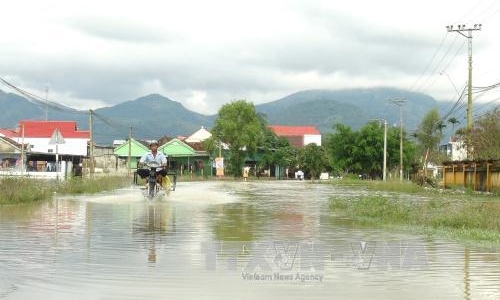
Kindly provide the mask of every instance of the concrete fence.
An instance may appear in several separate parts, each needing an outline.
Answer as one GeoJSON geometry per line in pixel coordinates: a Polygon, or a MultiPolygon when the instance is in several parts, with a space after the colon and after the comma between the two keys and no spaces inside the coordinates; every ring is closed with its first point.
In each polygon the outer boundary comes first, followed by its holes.
{"type": "Polygon", "coordinates": [[[443,167],[443,185],[445,188],[450,187],[460,187],[470,188],[476,191],[482,191],[486,192],[495,191],[500,191],[500,160],[491,160],[487,161],[478,161],[472,162],[470,161],[454,162],[445,163],[443,167]]]}

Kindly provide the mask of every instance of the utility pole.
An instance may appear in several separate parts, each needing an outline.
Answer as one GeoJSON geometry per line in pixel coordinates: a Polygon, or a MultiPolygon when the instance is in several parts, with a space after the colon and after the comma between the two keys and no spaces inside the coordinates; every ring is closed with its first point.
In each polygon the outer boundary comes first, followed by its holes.
{"type": "Polygon", "coordinates": [[[49,88],[47,85],[45,88],[45,103],[46,101],[45,106],[45,121],[48,121],[48,94],[49,88]]]}
{"type": "Polygon", "coordinates": [[[389,101],[394,104],[398,106],[399,106],[400,114],[400,164],[399,168],[400,176],[400,181],[404,180],[403,179],[403,113],[402,109],[404,104],[407,101],[403,98],[398,98],[394,99],[390,99],[389,101]]]}
{"type": "Polygon", "coordinates": [[[132,175],[131,174],[131,144],[132,130],[132,126],[130,126],[128,138],[128,176],[132,175]]]}
{"type": "Polygon", "coordinates": [[[387,166],[387,121],[388,120],[384,119],[384,146],[383,152],[384,150],[383,161],[383,181],[386,181],[386,176],[387,170],[386,172],[387,166]]]}
{"type": "Polygon", "coordinates": [[[21,170],[21,175],[23,175],[24,169],[25,164],[26,164],[25,160],[25,156],[24,141],[25,133],[24,128],[25,130],[24,123],[23,121],[22,126],[22,132],[21,149],[21,166],[20,164],[21,170]]]}
{"type": "Polygon", "coordinates": [[[89,111],[89,133],[90,137],[89,144],[89,169],[90,177],[92,178],[94,174],[94,155],[93,151],[94,146],[93,135],[93,125],[92,116],[93,112],[91,108],[89,111]]]}
{"type": "Polygon", "coordinates": [[[481,30],[483,24],[474,24],[474,26],[466,28],[466,25],[458,25],[458,29],[454,29],[452,25],[446,26],[448,32],[456,32],[468,39],[468,91],[467,114],[467,158],[470,159],[470,136],[472,128],[473,123],[472,108],[472,31],[476,31],[481,30]],[[463,33],[466,32],[467,34],[463,33]]]}

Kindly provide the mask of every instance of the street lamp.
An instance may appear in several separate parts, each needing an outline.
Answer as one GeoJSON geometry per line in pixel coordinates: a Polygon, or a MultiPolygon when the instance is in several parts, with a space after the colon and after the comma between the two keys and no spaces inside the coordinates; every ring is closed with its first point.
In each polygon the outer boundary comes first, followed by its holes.
{"type": "Polygon", "coordinates": [[[387,167],[387,120],[385,119],[375,119],[378,121],[384,121],[384,136],[383,155],[383,181],[386,181],[387,167]]]}
{"type": "Polygon", "coordinates": [[[389,101],[394,104],[398,106],[399,106],[400,112],[400,168],[399,166],[400,172],[400,181],[404,180],[403,179],[403,122],[402,107],[406,101],[404,98],[397,98],[395,99],[390,99],[389,101]]]}

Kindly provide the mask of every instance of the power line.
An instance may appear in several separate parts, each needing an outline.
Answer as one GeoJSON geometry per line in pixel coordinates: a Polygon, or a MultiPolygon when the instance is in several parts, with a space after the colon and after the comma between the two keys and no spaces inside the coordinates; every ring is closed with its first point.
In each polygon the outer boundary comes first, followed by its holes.
{"type": "Polygon", "coordinates": [[[37,105],[45,108],[49,107],[54,110],[62,112],[81,114],[84,114],[85,112],[70,108],[61,105],[55,102],[49,101],[35,94],[29,92],[23,89],[18,87],[7,81],[1,78],[0,77],[0,82],[23,96],[27,100],[37,105]]]}

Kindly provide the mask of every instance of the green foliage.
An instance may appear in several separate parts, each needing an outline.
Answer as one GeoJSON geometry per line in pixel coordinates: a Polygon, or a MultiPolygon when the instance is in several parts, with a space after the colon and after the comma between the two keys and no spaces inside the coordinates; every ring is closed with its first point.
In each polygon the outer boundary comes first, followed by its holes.
{"type": "Polygon", "coordinates": [[[453,117],[451,117],[448,119],[448,123],[450,123],[452,125],[451,136],[454,136],[456,132],[455,133],[455,128],[456,124],[459,124],[460,122],[457,118],[453,117]]]}
{"type": "Polygon", "coordinates": [[[477,159],[500,159],[500,111],[498,108],[487,113],[476,121],[471,135],[473,157],[477,159]]]}
{"type": "Polygon", "coordinates": [[[434,108],[428,112],[421,122],[415,134],[417,141],[417,152],[422,162],[426,156],[428,162],[432,162],[438,164],[444,159],[442,155],[438,150],[439,143],[442,139],[442,130],[444,125],[439,115],[438,109],[434,108]]]}
{"type": "Polygon", "coordinates": [[[244,100],[238,100],[222,106],[218,113],[212,133],[214,139],[223,143],[229,147],[228,167],[228,171],[235,176],[240,176],[242,167],[247,156],[251,156],[255,154],[259,145],[263,143],[264,137],[261,119],[257,115],[253,104],[244,100]]]}
{"type": "Polygon", "coordinates": [[[297,163],[297,150],[290,146],[288,141],[284,138],[276,136],[276,134],[272,131],[266,127],[264,127],[264,139],[263,144],[261,148],[261,157],[259,163],[259,167],[278,165],[281,166],[295,166],[297,163]]]}
{"type": "Polygon", "coordinates": [[[108,177],[97,177],[94,179],[89,179],[73,178],[64,182],[60,182],[52,180],[44,180],[29,178],[2,178],[0,181],[0,204],[9,204],[28,203],[50,199],[54,192],[62,194],[71,194],[94,193],[104,191],[110,191],[117,188],[130,185],[131,180],[126,177],[116,177],[110,176],[108,177]]]}
{"type": "Polygon", "coordinates": [[[57,186],[57,193],[64,194],[74,194],[95,193],[105,191],[110,191],[121,187],[130,186],[131,180],[126,177],[110,176],[104,177],[97,177],[90,179],[83,179],[79,177],[74,177],[62,183],[57,186]]]}
{"type": "MultiPolygon", "coordinates": [[[[335,170],[347,173],[364,173],[369,175],[373,178],[382,177],[383,165],[383,159],[384,129],[376,120],[368,123],[358,131],[352,131],[350,127],[340,124],[335,125],[336,132],[326,136],[326,141],[325,145],[330,163],[335,170]]],[[[398,166],[400,161],[400,132],[399,128],[392,127],[387,129],[387,169],[389,170],[398,166]]],[[[412,157],[414,150],[414,144],[404,137],[403,142],[404,167],[408,168],[410,164],[410,157],[412,157]]]]}
{"type": "Polygon", "coordinates": [[[475,239],[483,239],[499,242],[498,232],[500,227],[500,203],[496,201],[481,201],[465,198],[453,199],[435,195],[426,201],[412,201],[397,195],[377,195],[348,198],[333,197],[330,201],[330,210],[344,214],[356,220],[381,224],[400,224],[420,226],[427,229],[438,230],[445,232],[452,230],[459,236],[475,239]]]}
{"type": "Polygon", "coordinates": [[[315,179],[319,178],[320,173],[325,170],[328,164],[328,160],[324,148],[315,144],[307,144],[299,153],[299,165],[303,168],[305,172],[311,175],[311,179],[315,179]]]}
{"type": "Polygon", "coordinates": [[[326,136],[326,141],[325,145],[327,150],[326,150],[330,160],[330,163],[335,170],[340,171],[348,173],[352,171],[356,171],[360,168],[355,165],[355,161],[352,155],[354,149],[356,137],[356,133],[352,131],[350,127],[342,124],[336,124],[334,127],[336,132],[334,134],[330,134],[326,136]]]}
{"type": "Polygon", "coordinates": [[[0,204],[11,204],[26,203],[44,200],[48,199],[52,196],[52,191],[50,183],[45,181],[35,180],[27,178],[13,178],[9,177],[0,179],[0,204]]]}

